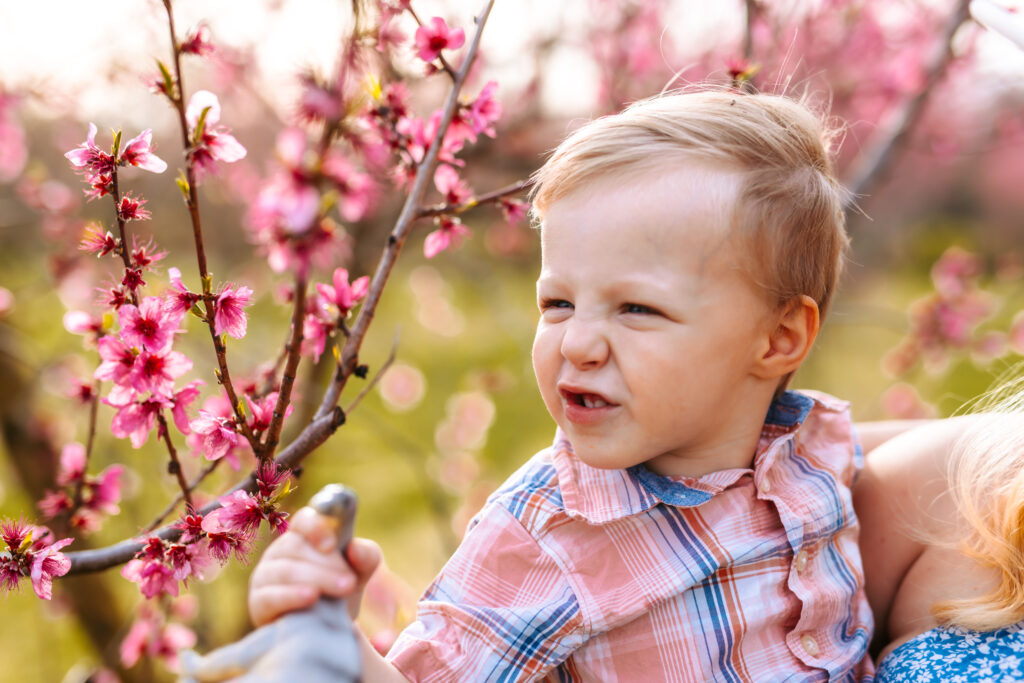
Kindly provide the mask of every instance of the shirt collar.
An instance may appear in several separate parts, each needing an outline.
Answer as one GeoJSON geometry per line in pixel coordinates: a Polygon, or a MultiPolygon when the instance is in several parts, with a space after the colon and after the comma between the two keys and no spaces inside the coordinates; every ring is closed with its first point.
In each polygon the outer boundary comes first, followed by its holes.
{"type": "MultiPolygon", "coordinates": [[[[570,516],[595,524],[601,524],[644,512],[660,503],[677,507],[694,507],[709,501],[714,495],[732,486],[753,470],[746,468],[730,469],[710,473],[698,478],[658,475],[641,464],[625,469],[598,469],[585,464],[574,455],[571,443],[559,429],[553,447],[552,463],[557,470],[564,508],[570,516]]],[[[801,425],[816,404],[816,397],[787,390],[774,400],[768,411],[757,460],[760,468],[763,454],[801,425]]]]}

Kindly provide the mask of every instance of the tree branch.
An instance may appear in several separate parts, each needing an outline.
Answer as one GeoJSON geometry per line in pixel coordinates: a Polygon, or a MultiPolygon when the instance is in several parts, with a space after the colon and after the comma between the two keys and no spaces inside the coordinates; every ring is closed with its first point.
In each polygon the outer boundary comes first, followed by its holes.
{"type": "Polygon", "coordinates": [[[462,86],[475,59],[484,26],[495,0],[487,0],[484,8],[476,20],[477,27],[465,59],[458,72],[448,96],[436,134],[427,152],[418,167],[411,189],[379,262],[367,295],[353,329],[344,346],[335,376],[328,388],[317,412],[317,417],[322,417],[330,412],[335,406],[348,378],[357,365],[359,351],[398,255],[417,217],[417,212],[428,185],[432,178],[441,145],[458,105],[458,99],[462,86]]]}
{"type": "MultiPolygon", "coordinates": [[[[436,136],[418,168],[414,182],[379,263],[367,296],[351,334],[347,339],[336,373],[313,420],[274,460],[279,465],[293,470],[313,451],[327,440],[346,420],[344,411],[336,405],[345,382],[355,369],[359,350],[398,254],[416,218],[416,213],[433,173],[440,147],[458,103],[458,96],[478,49],[482,32],[494,0],[488,0],[476,20],[477,28],[467,54],[449,94],[436,136]]],[[[145,540],[128,539],[100,549],[65,553],[71,563],[69,575],[104,570],[129,561],[143,548],[145,540]]],[[[176,540],[181,534],[181,530],[172,526],[164,526],[151,535],[167,540],[176,540]]],[[[251,473],[248,477],[224,493],[240,490],[256,491],[255,475],[251,473]]],[[[221,506],[215,501],[203,507],[199,512],[204,515],[221,506]]],[[[169,12],[168,0],[164,0],[169,12]]]]}
{"type": "Polygon", "coordinates": [[[958,29],[969,17],[969,0],[958,0],[956,7],[944,28],[940,48],[926,72],[924,85],[916,94],[908,98],[901,109],[893,118],[888,128],[875,144],[857,160],[846,186],[850,189],[844,208],[850,209],[858,197],[862,196],[876,184],[891,163],[896,153],[903,145],[922,113],[927,100],[937,84],[943,77],[952,58],[952,41],[958,29]]]}

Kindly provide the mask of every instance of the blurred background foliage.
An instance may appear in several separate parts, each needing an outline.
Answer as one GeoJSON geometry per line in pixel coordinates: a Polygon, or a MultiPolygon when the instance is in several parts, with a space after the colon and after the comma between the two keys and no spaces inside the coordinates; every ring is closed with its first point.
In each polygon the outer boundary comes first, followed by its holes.
{"type": "MultiPolygon", "coordinates": [[[[722,3],[714,11],[693,0],[497,3],[470,93],[496,78],[504,111],[496,139],[484,138],[466,154],[466,179],[481,193],[527,177],[564,134],[582,121],[672,85],[750,79],[762,90],[808,93],[845,125],[839,167],[849,179],[913,98],[926,95],[923,108],[848,216],[853,247],[843,286],[815,350],[793,383],[849,399],[858,420],[950,414],[1020,358],[1024,227],[1022,61],[1002,40],[966,23],[954,33],[947,58],[943,36],[961,3],[919,0],[895,2],[722,3]]],[[[473,233],[460,248],[426,260],[420,246],[428,224],[415,231],[392,278],[361,356],[373,376],[394,350],[395,361],[334,437],[307,461],[289,505],[294,510],[325,482],[342,481],[358,489],[362,503],[356,531],[381,543],[391,569],[409,585],[389,584],[377,601],[376,629],[394,628],[408,617],[408,605],[441,565],[487,494],[531,454],[548,444],[554,431],[534,386],[529,353],[536,316],[533,287],[539,257],[536,233],[525,222],[509,225],[494,208],[484,207],[463,216],[473,233]]],[[[0,124],[21,129],[27,158],[0,154],[0,357],[0,411],[40,428],[56,444],[85,439],[87,409],[65,396],[73,378],[91,376],[96,355],[60,325],[65,310],[90,308],[99,265],[75,247],[85,220],[107,220],[108,205],[84,202],[63,153],[81,141],[88,121],[132,135],[149,126],[171,170],[162,176],[127,174],[130,185],[148,198],[155,219],[140,226],[171,253],[163,265],[194,271],[185,211],[170,178],[180,149],[170,110],[140,83],[168,49],[158,2],[137,2],[118,23],[98,2],[84,14],[50,19],[80,37],[80,58],[94,65],[89,73],[62,73],[56,45],[0,63],[0,124]]],[[[215,8],[183,0],[176,5],[183,27],[207,18],[218,52],[209,60],[189,63],[186,82],[217,92],[227,122],[250,155],[201,188],[208,253],[214,275],[255,289],[246,338],[228,343],[233,372],[245,377],[275,355],[288,329],[288,313],[276,294],[283,283],[245,241],[246,205],[272,161],[275,136],[294,117],[299,71],[330,65],[347,23],[347,3],[268,2],[215,8]]],[[[1,598],[0,638],[5,653],[0,680],[84,680],[97,663],[118,661],[119,638],[100,649],[91,644],[68,594],[97,591],[113,629],[123,637],[139,604],[137,588],[109,569],[104,575],[59,580],[52,603],[41,603],[29,589],[1,598]]],[[[88,541],[94,548],[133,535],[159,513],[176,491],[154,437],[139,451],[108,434],[111,411],[103,407],[93,468],[123,461],[131,469],[121,511],[88,541]]],[[[231,563],[214,582],[194,582],[176,609],[206,650],[246,631],[245,584],[250,568],[231,563]]],[[[344,264],[354,276],[371,273],[402,198],[381,178],[376,206],[364,220],[343,225],[352,238],[344,264]]],[[[0,458],[0,517],[37,517],[24,470],[0,458]]],[[[427,114],[444,92],[401,52],[391,66],[408,80],[418,112],[427,114]]],[[[211,394],[213,358],[200,322],[190,318],[181,344],[211,394]]],[[[303,364],[297,414],[317,404],[333,363],[329,351],[318,365],[303,364]]],[[[465,3],[413,2],[422,17],[441,15],[469,30],[472,10],[465,3]]],[[[120,674],[128,681],[167,677],[161,664],[145,661],[120,674]]],[[[212,496],[244,475],[221,468],[204,489],[212,496]]],[[[340,400],[345,407],[367,383],[356,381],[340,400]]],[[[40,477],[52,476],[53,461],[31,464],[40,477]]],[[[14,37],[15,25],[1,20],[0,38],[14,37]]],[[[200,459],[186,458],[192,474],[200,459]]]]}

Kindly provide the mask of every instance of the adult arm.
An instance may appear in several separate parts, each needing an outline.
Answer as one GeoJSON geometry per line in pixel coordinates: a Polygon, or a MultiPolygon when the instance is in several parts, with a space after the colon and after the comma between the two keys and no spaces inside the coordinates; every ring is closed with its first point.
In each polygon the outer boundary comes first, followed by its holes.
{"type": "Polygon", "coordinates": [[[935,422],[935,420],[921,419],[908,419],[906,420],[885,420],[861,422],[854,423],[855,430],[861,444],[862,450],[865,456],[887,441],[907,431],[935,422]]]}
{"type": "MultiPolygon", "coordinates": [[[[861,524],[860,548],[864,566],[867,593],[876,621],[875,649],[881,648],[891,640],[890,619],[894,602],[908,573],[929,545],[946,531],[939,526],[953,518],[951,501],[948,495],[947,467],[951,450],[971,418],[953,418],[928,422],[883,440],[868,455],[864,469],[854,485],[854,505],[861,524]]],[[[874,433],[884,437],[885,429],[874,433]]]]}

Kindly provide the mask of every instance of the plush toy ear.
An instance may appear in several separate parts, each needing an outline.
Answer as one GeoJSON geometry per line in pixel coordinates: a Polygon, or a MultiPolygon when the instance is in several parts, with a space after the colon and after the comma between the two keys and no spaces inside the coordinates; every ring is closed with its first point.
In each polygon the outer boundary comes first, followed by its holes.
{"type": "Polygon", "coordinates": [[[767,337],[763,352],[757,360],[756,375],[765,379],[773,379],[785,376],[795,371],[801,364],[809,352],[818,333],[820,322],[819,310],[816,302],[810,296],[802,295],[785,304],[780,310],[773,329],[767,337]]]}

